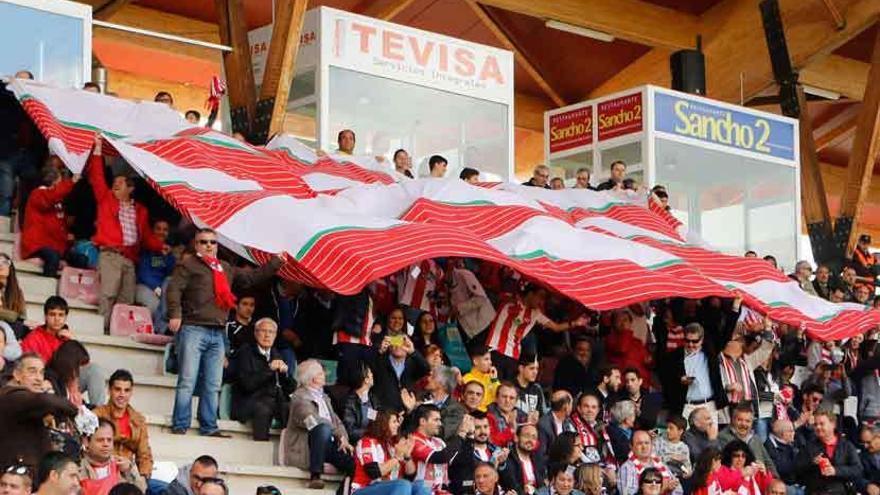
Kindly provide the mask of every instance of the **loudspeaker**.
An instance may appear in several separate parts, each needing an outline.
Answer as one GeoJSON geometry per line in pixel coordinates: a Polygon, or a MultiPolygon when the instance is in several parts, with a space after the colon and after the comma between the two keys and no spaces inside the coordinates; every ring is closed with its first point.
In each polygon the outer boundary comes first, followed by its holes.
{"type": "Polygon", "coordinates": [[[778,0],[763,0],[759,5],[767,45],[775,80],[780,87],[780,105],[784,115],[797,118],[800,113],[796,88],[798,81],[798,74],[794,71],[791,63],[779,8],[778,0]]]}
{"type": "Polygon", "coordinates": [[[706,91],[705,58],[702,52],[698,50],[680,50],[672,54],[670,58],[670,66],[672,78],[672,89],[693,94],[704,95],[706,91]]]}

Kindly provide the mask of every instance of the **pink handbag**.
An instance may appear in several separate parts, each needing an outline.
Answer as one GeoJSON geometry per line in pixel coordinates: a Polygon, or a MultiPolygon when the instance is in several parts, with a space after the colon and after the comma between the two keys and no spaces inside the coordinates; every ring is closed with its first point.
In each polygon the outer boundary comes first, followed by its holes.
{"type": "Polygon", "coordinates": [[[139,334],[153,334],[153,323],[149,309],[145,307],[121,304],[116,304],[113,308],[110,320],[110,335],[119,336],[129,336],[139,334]]]}
{"type": "Polygon", "coordinates": [[[59,287],[59,295],[69,300],[74,299],[89,304],[97,305],[99,301],[100,284],[97,271],[70,267],[66,267],[62,270],[59,287]]]}

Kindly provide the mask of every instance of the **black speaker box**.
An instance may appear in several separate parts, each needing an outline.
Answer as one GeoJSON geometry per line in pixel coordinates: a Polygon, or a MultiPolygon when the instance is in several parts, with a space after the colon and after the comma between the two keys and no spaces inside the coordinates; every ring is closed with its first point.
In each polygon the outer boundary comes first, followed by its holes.
{"type": "Polygon", "coordinates": [[[670,66],[672,78],[672,89],[693,94],[706,95],[705,59],[704,54],[698,50],[680,50],[672,54],[670,58],[670,66]]]}

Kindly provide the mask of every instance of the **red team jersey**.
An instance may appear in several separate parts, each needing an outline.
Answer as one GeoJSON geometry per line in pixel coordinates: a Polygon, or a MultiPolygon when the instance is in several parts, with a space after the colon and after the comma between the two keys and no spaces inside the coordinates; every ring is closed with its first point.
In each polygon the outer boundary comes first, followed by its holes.
{"type": "MultiPolygon", "coordinates": [[[[371,479],[367,473],[364,466],[374,462],[381,464],[391,459],[391,450],[390,446],[381,444],[376,438],[364,437],[357,442],[355,449],[355,470],[351,487],[353,492],[368,485],[375,481],[380,481],[371,479]]],[[[382,476],[381,480],[391,480],[398,479],[400,473],[396,470],[394,470],[386,476],[382,476]]]]}
{"type": "Polygon", "coordinates": [[[541,311],[534,309],[528,309],[520,300],[503,304],[498,311],[495,319],[490,326],[486,343],[489,348],[513,359],[519,359],[521,341],[532,329],[537,322],[544,325],[551,321],[541,311]]]}
{"type": "Polygon", "coordinates": [[[446,447],[445,443],[442,439],[433,437],[429,438],[417,432],[412,435],[415,440],[415,444],[412,451],[412,459],[417,464],[416,481],[423,481],[426,487],[430,487],[434,495],[447,494],[443,487],[448,484],[448,475],[447,464],[430,464],[427,461],[433,453],[442,451],[446,447]]]}

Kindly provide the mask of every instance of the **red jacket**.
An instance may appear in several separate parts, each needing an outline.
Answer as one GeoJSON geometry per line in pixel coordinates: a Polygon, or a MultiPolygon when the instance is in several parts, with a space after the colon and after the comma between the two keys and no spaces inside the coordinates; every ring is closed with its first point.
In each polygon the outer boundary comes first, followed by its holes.
{"type": "Polygon", "coordinates": [[[70,180],[64,180],[51,187],[42,186],[31,193],[26,204],[25,213],[26,220],[21,237],[21,254],[23,258],[33,257],[40,248],[50,248],[63,255],[69,248],[68,231],[65,214],[61,203],[73,188],[74,182],[70,180]]]}
{"type": "Polygon", "coordinates": [[[22,353],[31,352],[39,354],[45,363],[49,362],[56,351],[62,344],[65,340],[49,332],[43,325],[31,331],[21,342],[22,353]]]}
{"type": "Polygon", "coordinates": [[[114,195],[106,183],[102,156],[91,155],[87,168],[88,179],[93,189],[97,204],[96,232],[92,239],[93,243],[99,248],[103,247],[119,250],[132,260],[136,262],[141,246],[144,250],[157,252],[162,250],[163,244],[151,231],[149,223],[149,216],[145,207],[136,203],[136,218],[139,246],[132,246],[123,248],[123,238],[122,229],[119,219],[120,202],[114,195]]]}

